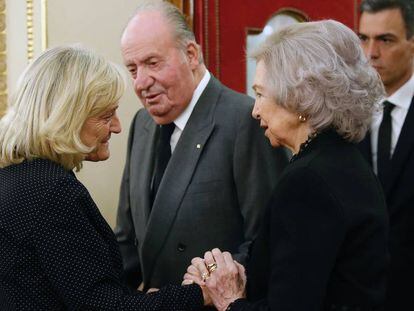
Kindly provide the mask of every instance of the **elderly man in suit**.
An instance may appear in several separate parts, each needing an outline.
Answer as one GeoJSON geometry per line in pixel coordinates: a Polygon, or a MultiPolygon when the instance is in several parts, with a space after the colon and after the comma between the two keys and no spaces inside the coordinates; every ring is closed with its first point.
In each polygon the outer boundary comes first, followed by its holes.
{"type": "Polygon", "coordinates": [[[143,285],[143,288],[160,287],[168,283],[180,284],[191,259],[214,247],[218,247],[232,251],[241,262],[246,258],[251,240],[255,237],[262,210],[285,162],[285,151],[274,152],[264,138],[261,130],[251,117],[252,99],[229,89],[224,86],[208,72],[203,62],[202,52],[184,18],[177,8],[167,2],[152,1],[142,3],[128,24],[122,36],[121,45],[124,62],[131,75],[135,91],[145,108],[138,111],[131,125],[126,163],[122,182],[117,222],[115,231],[123,254],[125,272],[131,286],[143,285]]]}
{"type": "Polygon", "coordinates": [[[389,211],[390,223],[390,246],[391,263],[389,271],[386,310],[414,310],[414,301],[412,297],[412,281],[414,277],[414,120],[414,81],[413,70],[414,36],[414,11],[413,2],[408,0],[367,0],[362,2],[359,34],[364,51],[372,66],[378,71],[384,84],[388,97],[381,103],[382,109],[373,116],[370,134],[366,138],[361,145],[361,149],[366,157],[371,163],[383,186],[389,211]]]}

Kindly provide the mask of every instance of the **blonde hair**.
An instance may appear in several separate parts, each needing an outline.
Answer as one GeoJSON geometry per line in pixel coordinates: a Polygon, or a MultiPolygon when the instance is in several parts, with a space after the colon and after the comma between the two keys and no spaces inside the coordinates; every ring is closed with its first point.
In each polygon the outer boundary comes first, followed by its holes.
{"type": "Polygon", "coordinates": [[[0,121],[0,167],[5,167],[9,165],[36,158],[44,158],[58,163],[67,169],[80,169],[86,154],[92,151],[93,147],[89,147],[83,144],[80,138],[81,129],[87,118],[98,115],[119,101],[125,90],[125,79],[120,67],[107,61],[93,52],[78,45],[56,47],[46,51],[30,64],[19,79],[18,86],[5,115],[0,121]]]}

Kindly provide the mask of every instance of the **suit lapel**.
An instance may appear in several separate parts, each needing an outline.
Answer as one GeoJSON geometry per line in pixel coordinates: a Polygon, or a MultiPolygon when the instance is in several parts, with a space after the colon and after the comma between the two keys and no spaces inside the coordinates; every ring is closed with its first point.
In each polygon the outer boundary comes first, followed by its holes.
{"type": "Polygon", "coordinates": [[[150,116],[148,114],[143,129],[144,130],[137,130],[133,146],[136,150],[131,154],[137,154],[142,155],[142,159],[131,159],[131,186],[130,194],[134,194],[134,200],[131,202],[132,206],[133,215],[137,236],[140,241],[144,239],[146,228],[150,213],[150,196],[149,198],[154,161],[153,162],[154,156],[157,132],[157,126],[150,116]]]}
{"type": "Polygon", "coordinates": [[[414,145],[414,98],[413,98],[401,131],[394,153],[392,157],[392,169],[388,177],[389,177],[388,181],[385,188],[385,193],[388,198],[393,188],[396,184],[401,173],[413,149],[414,145]]]}
{"type": "Polygon", "coordinates": [[[211,79],[196,105],[186,126],[178,142],[174,152],[167,167],[160,185],[154,203],[146,232],[146,236],[142,248],[142,254],[145,254],[142,259],[144,269],[144,282],[151,276],[156,258],[162,247],[170,231],[188,186],[190,183],[200,157],[214,128],[214,113],[221,89],[219,82],[211,76],[211,79]]]}

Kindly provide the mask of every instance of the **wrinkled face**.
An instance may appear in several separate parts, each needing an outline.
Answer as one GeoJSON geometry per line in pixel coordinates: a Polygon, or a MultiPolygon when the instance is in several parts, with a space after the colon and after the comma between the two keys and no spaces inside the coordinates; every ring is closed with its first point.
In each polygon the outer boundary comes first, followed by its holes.
{"type": "Polygon", "coordinates": [[[414,47],[413,38],[407,40],[407,35],[403,18],[400,9],[396,8],[394,9],[388,9],[373,13],[363,12],[360,19],[359,31],[359,35],[364,52],[371,64],[379,73],[389,96],[400,88],[411,76],[412,72],[414,47]]]}
{"type": "Polygon", "coordinates": [[[273,147],[284,146],[292,150],[294,149],[294,141],[298,134],[300,123],[298,115],[289,111],[277,104],[275,100],[271,95],[271,90],[266,85],[266,69],[263,61],[259,61],[257,64],[253,88],[256,94],[256,98],[252,115],[255,119],[260,120],[260,126],[265,129],[265,135],[269,140],[273,147]]]}
{"type": "Polygon", "coordinates": [[[80,135],[81,141],[87,146],[94,147],[94,150],[87,155],[86,160],[91,161],[102,161],[108,159],[110,155],[109,146],[109,141],[112,133],[121,133],[121,125],[116,112],[118,105],[113,105],[105,111],[96,116],[90,117],[86,120],[82,127],[80,135]]]}
{"type": "Polygon", "coordinates": [[[198,52],[194,43],[188,43],[186,49],[179,48],[175,40],[170,26],[164,21],[165,18],[158,12],[149,11],[137,14],[130,22],[123,35],[121,45],[124,62],[131,75],[135,92],[156,123],[163,124],[172,122],[183,112],[190,102],[194,91],[197,85],[194,72],[198,64],[198,52]]]}

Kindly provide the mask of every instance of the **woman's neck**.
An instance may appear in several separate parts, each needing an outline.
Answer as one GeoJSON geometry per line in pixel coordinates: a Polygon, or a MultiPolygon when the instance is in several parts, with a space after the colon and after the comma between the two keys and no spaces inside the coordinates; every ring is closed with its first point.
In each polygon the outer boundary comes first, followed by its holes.
{"type": "Polygon", "coordinates": [[[291,146],[287,146],[292,152],[293,154],[297,154],[299,151],[302,144],[307,140],[309,136],[313,131],[309,126],[307,123],[303,123],[303,125],[299,127],[296,133],[292,138],[291,142],[291,146]]]}

